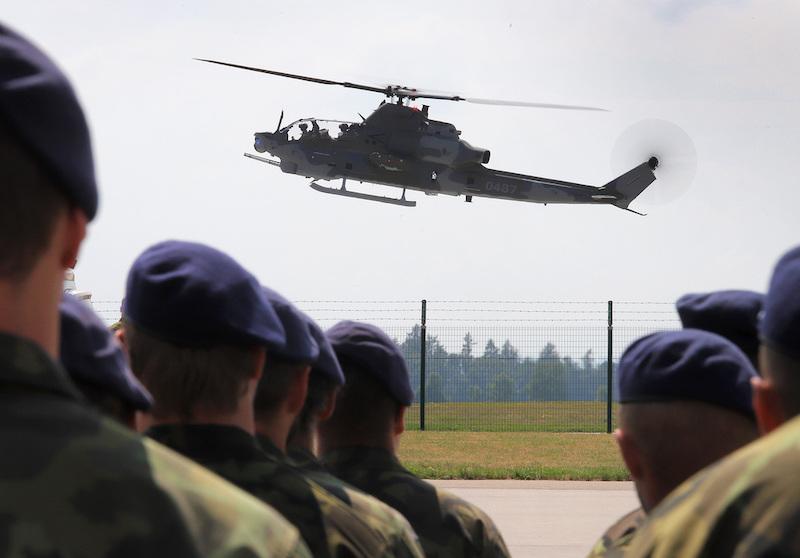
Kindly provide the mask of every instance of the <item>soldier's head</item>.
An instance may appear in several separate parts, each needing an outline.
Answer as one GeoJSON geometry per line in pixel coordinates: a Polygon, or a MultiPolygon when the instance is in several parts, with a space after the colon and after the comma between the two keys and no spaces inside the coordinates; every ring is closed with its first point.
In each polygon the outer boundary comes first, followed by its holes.
{"type": "Polygon", "coordinates": [[[311,367],[319,355],[319,346],[312,336],[308,325],[309,319],[284,297],[270,288],[263,287],[263,292],[265,297],[280,321],[285,333],[286,342],[283,347],[270,352],[266,359],[262,377],[259,383],[254,403],[257,433],[269,439],[280,450],[285,450],[290,429],[303,407],[306,398],[311,367]]]}
{"type": "Polygon", "coordinates": [[[775,266],[764,306],[764,312],[760,325],[761,345],[759,359],[763,377],[754,381],[755,406],[761,430],[766,434],[800,413],[800,295],[800,245],[786,253],[775,266]]]}
{"type": "Polygon", "coordinates": [[[154,406],[143,424],[166,422],[198,422],[234,424],[253,433],[253,401],[267,351],[285,346],[285,332],[256,279],[229,256],[208,246],[191,242],[166,241],[146,249],[135,261],[128,275],[123,313],[124,335],[134,373],[150,391],[154,399],[154,406]]]}
{"type": "Polygon", "coordinates": [[[319,347],[319,356],[313,366],[309,377],[308,388],[305,402],[290,431],[287,447],[294,447],[317,453],[318,437],[318,429],[319,425],[329,419],[334,412],[337,393],[345,381],[344,375],[332,346],[319,326],[309,318],[308,323],[312,336],[319,347]]]}
{"type": "Polygon", "coordinates": [[[676,309],[684,328],[700,329],[718,334],[737,345],[748,357],[758,371],[759,336],[758,331],[759,319],[765,298],[763,294],[746,290],[723,290],[707,293],[691,293],[680,297],[676,303],[676,309]]]}
{"type": "Polygon", "coordinates": [[[136,411],[148,411],[152,405],[152,397],[131,372],[121,346],[112,333],[94,312],[87,303],[65,293],[60,306],[60,361],[88,403],[97,410],[134,430],[136,411]]]}
{"type": "Polygon", "coordinates": [[[696,472],[757,438],[758,434],[752,403],[751,380],[757,376],[752,364],[740,349],[723,337],[703,330],[686,329],[678,331],[653,333],[632,343],[621,357],[618,370],[620,403],[619,427],[615,434],[623,458],[635,483],[643,507],[647,512],[660,502],[667,494],[696,472]]]}
{"type": "Polygon", "coordinates": [[[345,384],[337,396],[336,407],[331,418],[320,425],[320,445],[323,452],[337,448],[357,445],[379,447],[396,451],[398,437],[404,430],[404,417],[406,408],[413,402],[413,393],[405,360],[397,344],[376,326],[352,321],[343,321],[330,328],[326,334],[335,352],[345,376],[345,384]]]}
{"type": "Polygon", "coordinates": [[[31,43],[0,23],[0,183],[2,187],[2,202],[0,206],[0,301],[0,327],[4,330],[36,341],[55,358],[58,347],[58,304],[61,298],[64,269],[75,260],[89,220],[95,216],[98,202],[89,132],[82,110],[67,79],[50,59],[31,43]]]}

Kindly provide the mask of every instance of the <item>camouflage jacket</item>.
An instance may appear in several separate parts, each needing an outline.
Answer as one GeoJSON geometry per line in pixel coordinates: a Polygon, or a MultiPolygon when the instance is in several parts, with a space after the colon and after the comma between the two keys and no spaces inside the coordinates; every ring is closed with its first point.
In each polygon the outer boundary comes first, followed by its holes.
{"type": "MultiPolygon", "coordinates": [[[[404,516],[390,506],[344,482],[327,471],[312,453],[298,448],[294,448],[289,451],[288,458],[292,464],[300,470],[304,475],[320,485],[352,508],[357,513],[362,516],[384,535],[388,546],[394,549],[394,556],[417,557],[421,558],[424,554],[416,533],[404,516]]],[[[259,439],[260,444],[266,443],[259,439]]]]}
{"type": "Polygon", "coordinates": [[[193,424],[189,425],[160,425],[147,430],[148,435],[201,464],[271,505],[297,527],[312,553],[316,557],[342,558],[347,557],[378,557],[394,555],[382,533],[375,529],[368,521],[285,461],[267,453],[260,448],[254,436],[237,427],[211,424],[193,424]]]}
{"type": "Polygon", "coordinates": [[[594,546],[590,552],[589,557],[591,558],[622,556],[639,528],[646,519],[646,514],[641,507],[630,512],[619,519],[610,527],[606,531],[594,546]]]}
{"type": "Polygon", "coordinates": [[[501,535],[492,520],[479,508],[418,478],[403,467],[391,452],[376,448],[355,447],[335,450],[323,456],[323,464],[336,476],[379,499],[401,512],[411,524],[419,536],[427,557],[505,557],[509,554],[501,535]]]}
{"type": "Polygon", "coordinates": [[[800,556],[800,430],[800,416],[766,436],[740,449],[721,461],[701,471],[682,484],[652,511],[632,542],[626,555],[662,557],[685,556],[800,556]]]}
{"type": "Polygon", "coordinates": [[[228,483],[151,440],[144,439],[88,409],[62,369],[34,343],[0,333],[0,519],[0,556],[68,556],[77,558],[159,556],[191,557],[216,556],[309,557],[309,553],[295,528],[272,509],[228,483]]]}

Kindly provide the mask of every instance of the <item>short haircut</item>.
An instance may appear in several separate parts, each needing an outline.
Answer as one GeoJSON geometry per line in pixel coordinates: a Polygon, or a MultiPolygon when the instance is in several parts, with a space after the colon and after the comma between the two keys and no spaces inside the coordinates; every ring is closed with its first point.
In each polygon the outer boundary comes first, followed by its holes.
{"type": "Polygon", "coordinates": [[[272,356],[268,353],[266,359],[263,373],[256,390],[254,402],[255,415],[262,418],[270,416],[286,398],[294,378],[307,365],[288,362],[272,356]]]}
{"type": "Polygon", "coordinates": [[[70,207],[68,201],[56,188],[39,164],[16,140],[0,120],[0,183],[2,187],[2,200],[0,204],[0,280],[19,282],[27,277],[51,241],[57,218],[70,207]]]}
{"type": "Polygon", "coordinates": [[[309,378],[307,396],[303,407],[300,413],[296,418],[291,428],[288,438],[290,445],[294,436],[308,434],[317,422],[317,417],[324,407],[329,396],[338,389],[338,384],[331,378],[322,374],[316,374],[312,372],[309,378]]]}
{"type": "Polygon", "coordinates": [[[174,417],[184,420],[190,420],[199,412],[231,413],[235,411],[247,387],[247,382],[253,375],[256,358],[253,348],[223,345],[206,348],[190,348],[174,345],[144,332],[125,319],[124,326],[132,370],[153,396],[154,404],[150,412],[158,419],[174,417]]]}
{"type": "Polygon", "coordinates": [[[354,361],[346,357],[340,357],[339,360],[346,379],[345,384],[339,392],[333,416],[323,424],[323,428],[342,439],[353,436],[379,439],[392,429],[396,415],[401,406],[390,394],[386,387],[371,374],[354,361]]]}
{"type": "Polygon", "coordinates": [[[619,423],[622,430],[633,439],[640,453],[640,457],[646,462],[660,486],[669,492],[696,472],[756,439],[759,435],[756,423],[742,414],[711,404],[692,401],[671,401],[667,402],[627,403],[620,406],[619,423]]]}
{"type": "Polygon", "coordinates": [[[762,344],[760,350],[760,369],[762,374],[774,384],[785,414],[790,418],[800,415],[800,361],[768,346],[762,344]]]}

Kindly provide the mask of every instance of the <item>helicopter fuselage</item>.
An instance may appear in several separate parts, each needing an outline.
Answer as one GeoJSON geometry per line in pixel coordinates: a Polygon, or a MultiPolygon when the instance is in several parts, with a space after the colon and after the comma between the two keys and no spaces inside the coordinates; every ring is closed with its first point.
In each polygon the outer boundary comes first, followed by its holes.
{"type": "MultiPolygon", "coordinates": [[[[467,196],[468,202],[474,196],[543,203],[590,203],[619,205],[625,201],[625,193],[604,187],[597,187],[492,169],[483,165],[490,160],[490,151],[472,146],[460,138],[460,132],[452,124],[427,119],[427,106],[422,111],[402,105],[385,103],[361,123],[301,119],[275,132],[256,133],[255,151],[269,153],[281,161],[275,164],[284,172],[318,180],[344,179],[421,191],[429,195],[467,196]],[[339,134],[335,138],[329,130],[321,127],[331,122],[339,123],[339,134]]],[[[650,167],[640,173],[639,181],[646,181],[640,191],[655,179],[650,167]]]]}

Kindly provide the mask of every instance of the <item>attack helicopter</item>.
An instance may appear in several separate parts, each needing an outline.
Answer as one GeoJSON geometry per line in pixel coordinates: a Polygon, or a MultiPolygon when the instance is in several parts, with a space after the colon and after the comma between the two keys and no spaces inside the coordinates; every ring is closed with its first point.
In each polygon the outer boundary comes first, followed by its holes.
{"type": "Polygon", "coordinates": [[[603,111],[595,107],[473,98],[425,91],[398,85],[379,86],[331,80],[207,59],[195,59],[208,63],[320,84],[331,85],[383,94],[387,97],[371,114],[360,122],[302,118],[282,127],[284,114],[282,110],[275,132],[255,132],[254,148],[259,154],[268,153],[275,159],[246,152],[245,157],[277,167],[283,172],[312,178],[310,187],[318,192],[414,208],[417,202],[406,198],[406,190],[417,190],[429,195],[464,196],[466,202],[472,202],[474,196],[548,204],[591,204],[610,205],[642,215],[627,206],[657,179],[654,172],[659,166],[659,159],[652,155],[627,172],[599,187],[487,168],[491,151],[476,147],[460,138],[461,132],[451,123],[430,119],[428,104],[417,109],[409,102],[424,99],[556,109],[603,111]],[[402,194],[395,198],[360,192],[346,189],[348,180],[402,188],[402,194]],[[341,187],[326,187],[317,181],[341,180],[341,187]]]}

